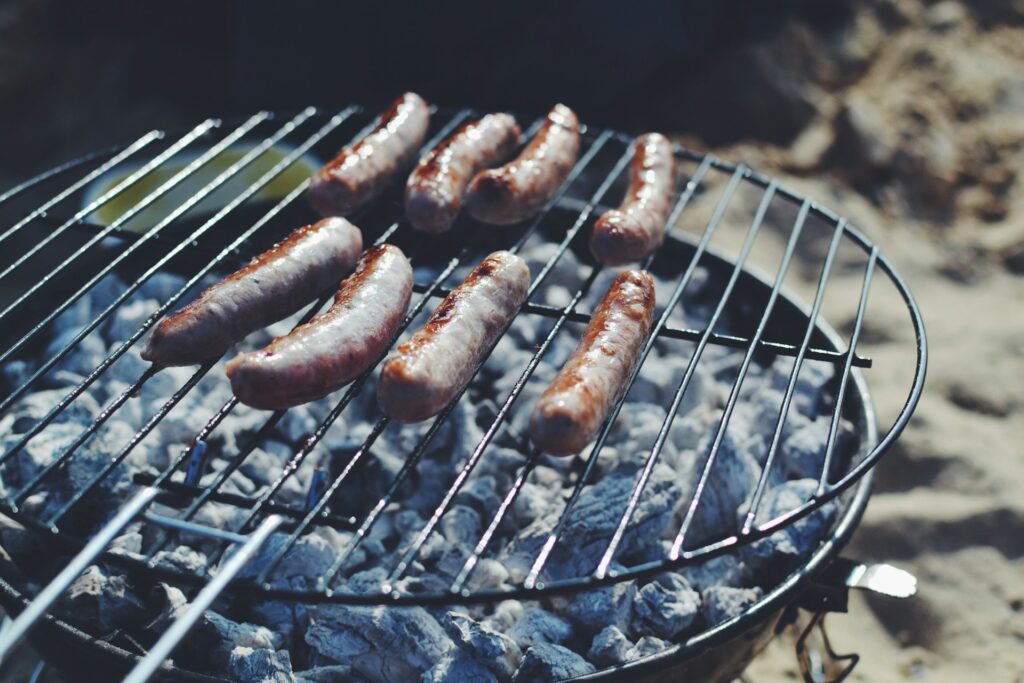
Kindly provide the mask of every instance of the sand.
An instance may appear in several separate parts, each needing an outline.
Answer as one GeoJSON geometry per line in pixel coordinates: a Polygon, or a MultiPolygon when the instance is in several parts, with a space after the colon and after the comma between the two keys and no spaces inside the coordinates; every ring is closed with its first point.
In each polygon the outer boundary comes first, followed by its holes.
{"type": "MultiPolygon", "coordinates": [[[[828,618],[829,633],[838,652],[859,652],[863,658],[851,681],[1024,681],[1024,300],[1024,194],[1018,173],[1024,159],[1024,2],[922,3],[915,0],[878,0],[861,4],[827,30],[796,23],[770,42],[750,49],[737,60],[783,65],[796,97],[813,104],[815,112],[792,141],[741,141],[712,150],[726,158],[743,161],[840,211],[878,243],[908,281],[924,313],[931,354],[926,392],[908,429],[878,468],[876,492],[846,555],[863,560],[889,562],[918,576],[919,595],[904,601],[854,595],[849,613],[828,618]]],[[[911,339],[901,302],[882,292],[872,294],[873,327],[867,344],[876,366],[866,373],[885,426],[906,399],[907,377],[899,368],[907,362],[911,339]]],[[[779,640],[751,667],[746,678],[753,683],[799,680],[791,641],[779,640]]],[[[842,270],[835,281],[852,298],[860,285],[858,273],[842,270]]],[[[837,327],[850,325],[840,307],[837,327]]]]}

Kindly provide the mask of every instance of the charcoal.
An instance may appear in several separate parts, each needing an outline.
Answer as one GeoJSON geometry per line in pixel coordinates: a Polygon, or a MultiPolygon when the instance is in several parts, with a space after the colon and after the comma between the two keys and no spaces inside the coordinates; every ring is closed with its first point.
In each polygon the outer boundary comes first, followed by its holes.
{"type": "MultiPolygon", "coordinates": [[[[805,361],[801,367],[795,387],[792,406],[798,411],[806,415],[815,415],[818,411],[828,383],[834,375],[834,369],[831,364],[818,361],[805,361]]],[[[793,364],[793,359],[785,358],[778,358],[773,366],[771,380],[773,388],[780,392],[785,391],[793,364]]]]}
{"type": "Polygon", "coordinates": [[[593,639],[587,654],[587,659],[595,665],[603,667],[617,666],[626,662],[629,651],[633,648],[633,644],[618,627],[611,625],[601,630],[593,639]]]}
{"type": "MultiPolygon", "coordinates": [[[[177,275],[169,273],[156,273],[146,280],[138,290],[138,294],[145,297],[155,299],[162,304],[169,300],[185,283],[185,279],[177,275]]],[[[176,310],[181,307],[180,303],[171,310],[176,310]]]]}
{"type": "MultiPolygon", "coordinates": [[[[789,479],[819,478],[823,468],[831,417],[824,415],[813,421],[808,421],[800,428],[794,431],[784,444],[785,454],[784,462],[789,479]]],[[[853,426],[847,420],[840,420],[835,448],[835,455],[840,456],[850,448],[854,440],[853,426]]]]}
{"type": "Polygon", "coordinates": [[[502,563],[489,558],[482,558],[478,562],[467,583],[467,587],[471,590],[479,590],[487,588],[494,588],[507,585],[509,578],[509,573],[502,563]]]}
{"type": "Polygon", "coordinates": [[[354,607],[339,605],[325,605],[310,611],[311,623],[305,635],[305,642],[316,651],[330,659],[350,665],[359,673],[375,683],[414,679],[432,667],[454,644],[434,618],[424,608],[366,607],[354,607]]]}
{"type": "Polygon", "coordinates": [[[55,335],[44,351],[44,357],[53,358],[63,351],[65,347],[74,343],[74,349],[55,364],[53,368],[69,371],[83,376],[87,375],[102,361],[106,354],[106,347],[101,339],[95,332],[88,335],[75,344],[74,339],[79,333],[79,328],[71,327],[55,335]]]}
{"type": "Polygon", "coordinates": [[[525,655],[521,664],[514,677],[515,683],[548,683],[552,681],[570,678],[592,673],[596,670],[594,666],[573,651],[558,645],[542,643],[530,648],[525,655]]]}
{"type": "Polygon", "coordinates": [[[702,594],[702,602],[706,625],[713,626],[738,616],[762,597],[763,591],[759,588],[738,588],[727,586],[717,586],[706,589],[702,594]]]}
{"type": "Polygon", "coordinates": [[[297,406],[287,410],[273,430],[286,443],[298,444],[306,439],[316,429],[318,422],[310,413],[306,406],[297,406]]]}
{"type": "Polygon", "coordinates": [[[188,607],[188,600],[184,593],[177,587],[163,583],[159,583],[149,592],[148,601],[153,612],[149,619],[146,629],[152,634],[157,635],[163,634],[177,620],[184,614],[188,607]]]}
{"type": "MultiPolygon", "coordinates": [[[[70,423],[58,423],[49,426],[25,445],[3,470],[3,479],[8,486],[23,486],[77,438],[82,430],[81,426],[70,423]]],[[[5,452],[17,441],[17,437],[10,436],[3,439],[3,447],[5,452]]]]}
{"type": "MultiPolygon", "coordinates": [[[[68,393],[67,389],[51,389],[27,393],[21,397],[0,423],[4,428],[3,432],[9,434],[21,434],[26,432],[51,411],[68,393]]],[[[95,398],[87,392],[79,396],[66,407],[54,421],[54,425],[65,423],[73,425],[84,426],[92,422],[102,409],[95,398]]]]}
{"type": "Polygon", "coordinates": [[[136,299],[127,302],[118,307],[106,322],[105,329],[106,338],[114,343],[120,343],[131,337],[152,314],[158,307],[158,302],[152,299],[136,299]]]}
{"type": "Polygon", "coordinates": [[[454,505],[443,517],[440,524],[440,531],[447,542],[454,544],[474,545],[481,531],[481,519],[478,511],[464,505],[454,505]]]}
{"type": "Polygon", "coordinates": [[[633,604],[635,618],[632,630],[633,635],[648,635],[666,639],[671,639],[681,634],[695,622],[699,614],[700,606],[700,595],[678,574],[666,573],[637,590],[633,604]]]}
{"type": "MultiPolygon", "coordinates": [[[[612,473],[597,483],[584,489],[558,543],[547,562],[544,573],[555,578],[578,575],[594,570],[617,526],[635,483],[635,477],[631,474],[612,473]]],[[[657,538],[668,526],[672,519],[673,509],[681,493],[676,480],[676,474],[667,466],[659,464],[653,468],[652,473],[633,515],[631,524],[622,538],[619,552],[624,556],[641,547],[651,538],[657,538]]],[[[538,520],[525,529],[514,541],[507,562],[513,576],[529,568],[557,520],[557,513],[552,513],[538,520]]]]}
{"type": "Polygon", "coordinates": [[[634,661],[660,652],[670,646],[669,642],[653,636],[645,636],[638,641],[625,655],[626,661],[634,661]]]}
{"type": "Polygon", "coordinates": [[[512,628],[507,633],[521,648],[525,649],[533,645],[544,643],[560,644],[570,639],[573,635],[573,629],[570,623],[547,611],[537,608],[529,608],[524,611],[522,615],[512,628]]]}
{"type": "MultiPolygon", "coordinates": [[[[735,533],[737,529],[736,511],[755,489],[761,473],[761,467],[752,454],[729,430],[724,436],[714,464],[687,536],[688,547],[720,538],[735,533]]],[[[679,503],[688,505],[701,470],[695,467],[689,480],[682,487],[687,493],[679,503]]],[[[705,461],[712,434],[708,435],[698,452],[702,467],[705,461]]]]}
{"type": "MultiPolygon", "coordinates": [[[[455,495],[454,502],[458,505],[463,505],[473,509],[480,515],[481,519],[489,521],[501,502],[501,497],[498,493],[495,478],[485,474],[470,481],[455,495]]],[[[521,455],[513,451],[517,458],[521,458],[521,455]]],[[[494,456],[488,450],[488,457],[494,456]]],[[[504,468],[508,471],[515,468],[504,468]]],[[[505,451],[509,449],[495,449],[505,451]]]]}
{"type": "Polygon", "coordinates": [[[507,633],[523,615],[524,611],[524,606],[519,600],[503,600],[494,607],[493,613],[484,619],[483,623],[493,629],[500,632],[507,633]]]}
{"type": "Polygon", "coordinates": [[[286,650],[276,651],[268,649],[256,649],[244,646],[236,646],[230,654],[229,669],[232,675],[239,681],[245,683],[294,683],[295,679],[293,675],[289,652],[286,650]]]}
{"type": "MultiPolygon", "coordinates": [[[[803,557],[820,544],[833,524],[837,511],[836,502],[830,501],[804,518],[766,538],[744,547],[741,551],[741,558],[752,570],[760,572],[764,580],[779,578],[797,565],[803,557]]],[[[803,479],[786,482],[769,490],[764,497],[757,520],[763,522],[796,509],[813,496],[817,488],[817,480],[803,479]]]]}
{"type": "Polygon", "coordinates": [[[75,580],[59,603],[58,612],[73,622],[91,628],[94,632],[109,633],[120,628],[125,628],[138,623],[145,613],[144,603],[132,590],[124,576],[112,573],[106,569],[93,565],[75,580]]]}
{"type": "Polygon", "coordinates": [[[250,623],[234,621],[212,610],[207,610],[200,619],[195,628],[196,636],[192,642],[197,645],[196,641],[205,642],[206,649],[223,650],[226,654],[238,646],[250,648],[256,650],[260,649],[273,650],[277,649],[283,645],[281,635],[262,626],[250,623]]]}
{"type": "MultiPolygon", "coordinates": [[[[300,537],[275,568],[269,579],[273,586],[301,590],[315,589],[318,578],[327,572],[334,561],[335,553],[327,540],[319,535],[310,534],[300,537]]],[[[239,578],[255,578],[270,561],[284,546],[290,535],[282,532],[273,534],[262,547],[256,557],[249,562],[239,574],[239,578]]]]}
{"type": "Polygon", "coordinates": [[[747,584],[751,580],[749,570],[739,557],[735,555],[723,555],[711,559],[697,565],[684,567],[678,571],[694,589],[701,592],[714,586],[725,585],[742,586],[747,584]]]}
{"type": "Polygon", "coordinates": [[[296,683],[339,683],[343,681],[347,682],[360,680],[353,675],[352,668],[346,665],[329,665],[317,667],[296,673],[295,676],[296,683]]]}
{"type": "Polygon", "coordinates": [[[4,387],[8,389],[13,389],[20,386],[25,382],[35,369],[34,364],[22,359],[8,361],[0,366],[0,386],[4,387]]]}
{"type": "Polygon", "coordinates": [[[498,679],[495,674],[463,650],[455,649],[445,654],[437,663],[421,676],[420,683],[497,683],[498,679]]]}
{"type": "Polygon", "coordinates": [[[607,626],[612,625],[623,630],[628,629],[630,623],[632,606],[636,591],[635,582],[624,582],[577,594],[570,600],[567,610],[567,614],[573,622],[589,633],[594,633],[607,626]]]}
{"type": "Polygon", "coordinates": [[[160,551],[155,556],[156,566],[181,572],[196,572],[204,569],[208,563],[205,555],[185,545],[181,545],[170,551],[160,551]]]}
{"type": "Polygon", "coordinates": [[[439,622],[456,645],[482,664],[502,680],[507,680],[514,672],[522,656],[522,651],[515,641],[464,614],[448,611],[439,622]]]}

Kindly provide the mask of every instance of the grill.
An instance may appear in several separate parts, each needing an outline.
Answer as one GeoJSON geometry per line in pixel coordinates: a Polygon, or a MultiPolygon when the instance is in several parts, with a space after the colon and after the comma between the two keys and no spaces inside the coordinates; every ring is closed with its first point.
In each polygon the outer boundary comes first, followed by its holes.
{"type": "MultiPolygon", "coordinates": [[[[626,396],[570,472],[575,479],[561,515],[538,548],[527,573],[508,587],[474,589],[474,574],[542,456],[523,441],[525,461],[511,472],[499,504],[448,586],[416,590],[402,588],[422,550],[512,414],[535,369],[558,338],[584,322],[603,270],[595,265],[561,307],[538,301],[559,261],[571,252],[583,260],[589,225],[621,196],[632,136],[588,126],[578,163],[547,209],[532,221],[506,230],[482,229],[465,217],[446,238],[418,236],[404,222],[397,188],[353,219],[369,240],[401,245],[417,270],[416,292],[403,331],[447,294],[457,273],[497,247],[518,251],[539,242],[550,244],[550,258],[532,274],[530,297],[518,316],[544,320],[543,331],[511,392],[487,397],[495,408],[478,444],[452,475],[425,526],[386,558],[387,579],[375,590],[349,590],[342,572],[447,428],[459,399],[429,423],[376,503],[356,515],[337,511],[358,469],[373,459],[373,446],[390,422],[376,417],[363,440],[344,445],[344,457],[314,471],[302,505],[282,501],[280,492],[306,463],[373,376],[373,369],[330,398],[325,417],[296,445],[275,479],[257,495],[245,496],[224,486],[286,416],[285,410],[269,413],[211,477],[209,440],[238,406],[226,400],[157,474],[139,476],[119,511],[98,528],[87,521],[117,468],[209,374],[215,362],[200,365],[182,384],[167,388],[163,405],[55,506],[34,504],[91,440],[159,375],[150,367],[124,386],[69,444],[0,501],[0,512],[30,530],[56,554],[77,553],[46,588],[27,604],[24,586],[4,583],[5,603],[20,614],[1,639],[5,650],[22,638],[87,566],[101,559],[147,581],[165,580],[195,594],[188,610],[147,653],[128,653],[120,666],[138,662],[131,681],[153,675],[205,610],[221,596],[354,605],[429,606],[543,599],[654,576],[749,547],[836,501],[844,511],[821,546],[761,601],[730,622],[707,629],[674,650],[626,667],[648,672],[734,637],[791,602],[796,589],[830,563],[854,527],[866,503],[871,471],[905,428],[923,389],[927,350],[921,315],[907,286],[876,246],[842,217],[748,168],[679,147],[676,154],[682,171],[670,225],[700,224],[692,234],[677,232],[643,265],[670,283],[642,358],[659,344],[689,358],[664,407],[667,415],[637,469],[627,501],[595,567],[571,576],[552,577],[545,571],[597,469],[626,396]],[[687,495],[675,534],[659,556],[626,566],[617,565],[643,495],[707,348],[738,348],[743,356],[687,495]],[[742,384],[753,366],[778,357],[794,359],[773,421],[766,459],[736,532],[695,540],[693,526],[714,482],[731,418],[746,399],[742,384]],[[808,498],[767,520],[759,516],[773,469],[781,465],[786,421],[806,361],[833,365],[828,438],[816,488],[808,498]],[[888,431],[878,437],[865,377],[873,359],[857,354],[873,282],[882,278],[905,303],[906,320],[888,322],[911,326],[915,359],[904,402],[888,431]],[[275,572],[302,536],[325,525],[353,535],[312,587],[288,588],[274,582],[275,572]],[[862,286],[848,334],[840,336],[819,317],[836,266],[861,269],[862,286]],[[205,566],[193,572],[156,563],[157,554],[180,536],[201,537],[218,544],[205,566]],[[679,303],[705,276],[720,288],[707,302],[706,324],[697,329],[680,322],[679,303]],[[819,275],[810,307],[799,303],[782,287],[795,262],[819,275]],[[748,265],[766,231],[782,236],[777,271],[762,277],[748,265]],[[138,556],[109,551],[112,540],[132,524],[143,524],[151,540],[138,556]],[[729,257],[711,241],[740,212],[746,225],[737,254],[729,257]],[[229,528],[197,521],[204,507],[214,503],[239,509],[240,524],[229,528]],[[838,446],[843,420],[854,423],[859,446],[846,452],[838,446]],[[256,574],[245,574],[246,563],[260,552],[265,560],[256,574]],[[824,246],[808,255],[805,241],[824,246]],[[725,317],[739,321],[723,331],[725,317]]],[[[51,325],[113,272],[128,284],[103,310],[49,348],[40,365],[13,379],[0,404],[1,417],[80,351],[84,339],[127,305],[133,295],[156,275],[171,271],[187,278],[149,317],[0,453],[1,467],[14,468],[28,446],[92,387],[167,313],[187,302],[204,277],[229,271],[311,216],[299,199],[306,186],[301,169],[372,127],[372,108],[349,107],[333,115],[310,108],[291,116],[262,112],[236,124],[209,119],[176,139],[156,130],[125,146],[101,151],[56,168],[0,195],[0,216],[12,225],[1,234],[0,365],[32,357],[51,325]]],[[[435,109],[429,146],[436,145],[476,111],[435,109]]],[[[326,294],[301,315],[307,321],[328,303],[326,294]]],[[[47,615],[43,627],[70,633],[72,628],[47,615]]]]}

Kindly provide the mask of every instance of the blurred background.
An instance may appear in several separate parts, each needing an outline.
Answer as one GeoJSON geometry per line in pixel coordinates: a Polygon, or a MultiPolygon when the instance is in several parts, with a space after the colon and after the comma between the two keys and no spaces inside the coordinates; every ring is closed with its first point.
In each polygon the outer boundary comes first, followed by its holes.
{"type": "MultiPolygon", "coordinates": [[[[409,88],[434,103],[537,113],[562,100],[591,122],[631,130],[658,129],[687,144],[754,167],[844,213],[877,242],[908,280],[924,311],[932,348],[928,388],[910,428],[880,467],[877,490],[850,554],[892,562],[918,575],[920,594],[898,605],[855,598],[850,614],[831,619],[835,647],[864,655],[853,680],[1024,681],[1024,382],[1024,200],[1019,173],[1024,161],[1024,0],[963,0],[761,0],[517,3],[396,4],[220,2],[137,3],[110,1],[7,0],[0,9],[0,189],[92,149],[136,138],[149,129],[189,127],[206,116],[238,117],[262,109],[289,111],[311,104],[331,109],[354,101],[381,105],[409,88]]],[[[905,352],[907,342],[882,326],[870,331],[879,349],[872,379],[880,409],[894,411],[906,396],[904,377],[886,379],[886,348],[905,352]]],[[[751,682],[796,680],[795,659],[778,643],[749,672],[751,682]]],[[[840,275],[835,286],[860,287],[856,274],[840,275]]]]}

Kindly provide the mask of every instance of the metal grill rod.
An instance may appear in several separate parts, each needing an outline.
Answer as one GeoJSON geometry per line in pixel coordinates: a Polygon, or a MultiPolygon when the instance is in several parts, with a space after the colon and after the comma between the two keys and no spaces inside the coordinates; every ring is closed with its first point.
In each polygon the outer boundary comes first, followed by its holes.
{"type": "Polygon", "coordinates": [[[836,226],[822,268],[804,336],[789,376],[776,424],[764,464],[741,529],[741,535],[748,534],[755,520],[777,452],[782,440],[784,427],[804,359],[816,326],[836,255],[844,233],[845,221],[841,220],[836,226]]]}
{"type": "Polygon", "coordinates": [[[841,382],[835,401],[835,407],[832,416],[825,454],[823,469],[817,492],[818,496],[822,495],[826,489],[837,438],[841,407],[845,399],[851,373],[851,361],[859,340],[867,305],[873,275],[879,255],[877,248],[873,248],[870,253],[863,278],[861,295],[848,349],[846,363],[844,367],[841,382]]]}
{"type": "MultiPolygon", "coordinates": [[[[653,345],[655,336],[653,329],[646,343],[639,362],[632,372],[623,395],[614,404],[612,412],[604,423],[583,471],[577,481],[562,513],[543,544],[524,581],[524,586],[529,589],[534,587],[569,518],[596,463],[601,450],[613,423],[626,399],[629,389],[642,368],[642,364],[653,345]]],[[[742,178],[744,167],[740,166],[732,175],[705,229],[702,244],[705,248],[724,215],[727,208],[742,178]]],[[[699,249],[691,260],[683,279],[677,287],[678,296],[674,296],[673,307],[681,296],[683,290],[695,271],[697,263],[704,250],[699,249]]],[[[670,311],[666,310],[659,323],[667,321],[670,311]]]]}
{"type": "MultiPolygon", "coordinates": [[[[119,164],[131,157],[154,141],[163,137],[162,133],[154,130],[141,137],[108,160],[29,213],[0,236],[0,244],[33,220],[46,214],[48,210],[108,171],[119,164]]],[[[21,191],[19,186],[0,197],[0,203],[21,191]]],[[[34,179],[23,185],[27,187],[39,179],[34,179]]]]}
{"type": "MultiPolygon", "coordinates": [[[[118,195],[212,129],[220,125],[219,121],[207,119],[156,157],[133,173],[108,192],[76,213],[69,219],[36,243],[9,266],[0,273],[0,281],[75,224],[118,195]]],[[[105,227],[60,264],[46,277],[36,283],[0,313],[0,319],[4,318],[74,260],[116,229],[117,225],[105,227]]],[[[169,188],[161,186],[142,202],[150,202],[169,188]]],[[[128,211],[143,207],[141,202],[128,211]]]]}
{"type": "Polygon", "coordinates": [[[238,549],[220,569],[212,580],[200,592],[186,610],[163,635],[125,679],[125,683],[144,683],[150,679],[204,613],[228,585],[265,543],[271,534],[281,523],[281,518],[277,516],[270,516],[260,526],[238,549]]]}
{"type": "MultiPolygon", "coordinates": [[[[581,157],[548,205],[532,222],[522,237],[512,249],[513,253],[522,247],[539,227],[551,207],[555,205],[574,183],[611,136],[610,131],[604,131],[581,157]]],[[[302,521],[259,576],[257,581],[264,583],[286,554],[317,515],[322,514],[331,497],[343,481],[339,476],[327,490],[318,503],[302,521]]],[[[426,446],[462,396],[465,387],[438,416],[431,427],[406,461],[382,499],[390,500],[394,493],[425,451],[426,446]]],[[[349,555],[357,547],[386,505],[378,501],[356,533],[324,576],[331,577],[339,570],[349,555]]],[[[354,455],[353,460],[360,459],[390,421],[384,416],[354,455]]],[[[550,272],[552,261],[561,256],[574,234],[570,231],[558,252],[548,263],[533,285],[550,272]]],[[[325,577],[323,583],[326,587],[331,579],[325,577]]],[[[528,291],[527,299],[534,289],[532,285],[528,291]]],[[[352,468],[347,468],[342,474],[347,474],[352,468]]]]}
{"type": "MultiPolygon", "coordinates": [[[[47,170],[9,189],[0,195],[0,204],[7,202],[20,194],[49,179],[75,169],[85,164],[104,157],[113,156],[122,151],[125,147],[119,144],[105,149],[92,152],[73,160],[47,170]]],[[[154,131],[163,138],[163,131],[154,131]]]]}
{"type": "MultiPolygon", "coordinates": [[[[706,460],[683,521],[669,554],[670,559],[675,559],[681,549],[687,532],[694,521],[698,507],[714,464],[745,379],[755,352],[756,347],[752,345],[745,355],[725,406],[722,417],[707,455],[706,460]]],[[[771,316],[799,238],[807,218],[810,203],[805,202],[798,216],[788,242],[769,298],[754,336],[754,340],[761,338],[771,316]]]]}

